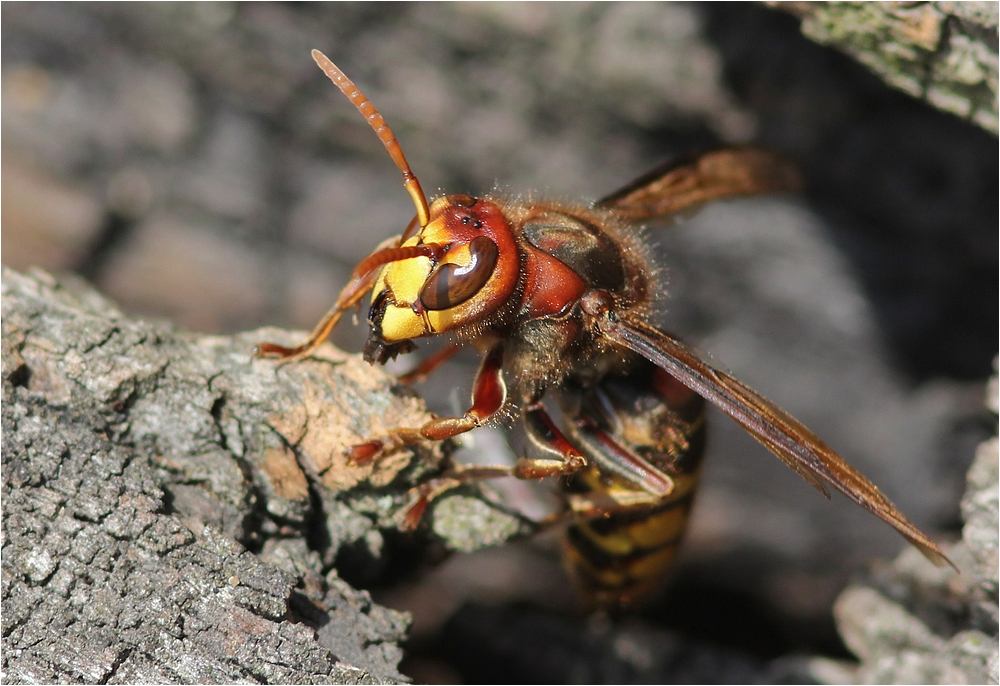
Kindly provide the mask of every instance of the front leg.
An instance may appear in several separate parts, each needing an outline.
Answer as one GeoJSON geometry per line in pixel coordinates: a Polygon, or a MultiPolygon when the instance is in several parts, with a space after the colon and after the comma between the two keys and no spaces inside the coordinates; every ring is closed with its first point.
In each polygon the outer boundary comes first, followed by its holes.
{"type": "Polygon", "coordinates": [[[285,361],[290,361],[308,356],[327,339],[344,312],[357,304],[374,285],[379,272],[373,268],[369,268],[366,263],[384,251],[392,248],[400,242],[401,236],[394,236],[384,241],[376,247],[375,251],[355,269],[349,282],[341,291],[334,306],[328,311],[314,329],[307,340],[298,346],[291,348],[274,343],[262,342],[255,347],[254,357],[270,357],[285,361]]]}
{"type": "Polygon", "coordinates": [[[417,257],[439,258],[448,247],[443,244],[426,243],[418,245],[406,246],[398,245],[403,238],[398,236],[386,240],[378,246],[376,250],[358,264],[353,271],[351,280],[341,291],[335,304],[317,325],[306,341],[297,347],[291,348],[273,343],[263,342],[255,346],[254,357],[265,357],[276,358],[284,362],[302,358],[308,356],[326,340],[344,312],[357,305],[376,283],[382,266],[394,262],[417,257]]]}
{"type": "Polygon", "coordinates": [[[475,379],[472,396],[472,407],[461,417],[446,417],[432,419],[419,428],[398,428],[390,430],[385,438],[371,440],[355,446],[348,453],[349,460],[356,464],[367,464],[389,455],[403,447],[425,440],[438,441],[453,437],[484,425],[502,409],[507,400],[507,388],[502,374],[503,346],[497,343],[485,356],[475,379]]]}

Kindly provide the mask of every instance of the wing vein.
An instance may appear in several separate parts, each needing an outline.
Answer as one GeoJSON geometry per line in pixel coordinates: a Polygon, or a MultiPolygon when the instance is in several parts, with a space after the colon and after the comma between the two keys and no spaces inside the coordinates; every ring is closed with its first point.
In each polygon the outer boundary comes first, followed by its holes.
{"type": "Polygon", "coordinates": [[[614,342],[639,354],[659,366],[723,411],[807,481],[827,495],[823,482],[827,482],[849,498],[889,523],[936,565],[952,564],[936,545],[902,514],[896,507],[876,486],[842,458],[800,422],[766,398],[727,373],[714,368],[677,340],[640,320],[624,317],[618,320],[605,319],[599,325],[603,333],[614,342]]]}

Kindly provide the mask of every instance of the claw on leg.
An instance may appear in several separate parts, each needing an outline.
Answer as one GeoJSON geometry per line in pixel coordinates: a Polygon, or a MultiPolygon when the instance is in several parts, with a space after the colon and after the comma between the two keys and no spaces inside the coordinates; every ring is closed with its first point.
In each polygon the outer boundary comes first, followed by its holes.
{"type": "Polygon", "coordinates": [[[445,477],[429,481],[410,490],[410,497],[412,501],[403,512],[400,524],[401,531],[414,531],[419,525],[430,503],[439,496],[461,485],[464,481],[457,479],[445,477]]]}
{"type": "Polygon", "coordinates": [[[379,440],[374,440],[353,446],[347,450],[347,459],[350,464],[358,466],[363,466],[374,463],[380,452],[384,446],[383,442],[379,440]]]}

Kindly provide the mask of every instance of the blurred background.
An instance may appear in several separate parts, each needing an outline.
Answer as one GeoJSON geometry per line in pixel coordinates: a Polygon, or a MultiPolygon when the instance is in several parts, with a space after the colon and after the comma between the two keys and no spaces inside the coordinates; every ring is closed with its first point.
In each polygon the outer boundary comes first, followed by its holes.
{"type": "MultiPolygon", "coordinates": [[[[995,134],[895,90],[849,57],[805,39],[791,14],[752,4],[539,4],[3,3],[2,18],[2,260],[12,268],[75,272],[93,281],[128,312],[202,332],[232,332],[269,325],[308,330],[331,305],[354,264],[384,238],[401,232],[414,213],[398,172],[367,124],[310,60],[310,48],[325,51],[379,107],[428,193],[492,191],[592,202],[674,155],[720,144],[759,142],[783,151],[800,165],[808,182],[802,196],[720,202],[675,225],[653,232],[668,290],[660,323],[793,413],[878,484],[918,524],[945,541],[959,530],[958,503],[973,448],[990,430],[981,395],[998,343],[998,146],[995,134]]],[[[903,542],[889,527],[839,496],[828,502],[720,415],[713,415],[707,466],[684,552],[661,600],[612,629],[578,615],[551,536],[448,559],[434,567],[353,579],[386,605],[415,612],[405,671],[418,681],[522,682],[623,681],[680,674],[701,655],[692,645],[715,646],[734,658],[716,680],[747,680],[752,665],[774,682],[774,658],[807,652],[845,657],[828,609],[840,588],[874,559],[893,557],[903,542]]],[[[462,355],[418,388],[437,413],[464,411],[477,360],[462,355]]],[[[483,430],[466,440],[461,459],[492,463],[511,458],[499,431],[483,430]]],[[[552,506],[548,494],[525,484],[497,484],[497,497],[535,516],[552,506]]],[[[358,351],[367,331],[344,322],[333,336],[339,346],[358,351]]]]}

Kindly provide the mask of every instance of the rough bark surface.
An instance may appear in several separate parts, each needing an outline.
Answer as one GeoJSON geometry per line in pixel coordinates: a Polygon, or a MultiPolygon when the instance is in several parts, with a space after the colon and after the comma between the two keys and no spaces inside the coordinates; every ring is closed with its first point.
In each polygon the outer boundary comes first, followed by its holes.
{"type": "MultiPolygon", "coordinates": [[[[346,465],[344,448],[386,426],[414,424],[427,418],[422,403],[381,372],[328,346],[312,360],[285,366],[249,360],[254,341],[292,336],[276,330],[225,337],[200,337],[125,318],[113,305],[79,282],[58,283],[43,271],[27,275],[3,271],[3,550],[3,682],[160,683],[375,683],[402,679],[397,668],[408,616],[379,606],[338,577],[335,561],[345,545],[379,558],[385,530],[395,529],[413,483],[445,459],[441,446],[423,445],[369,467],[346,465]]],[[[433,527],[459,536],[461,548],[499,541],[522,530],[522,521],[478,500],[477,532],[447,518],[473,497],[462,493],[447,499],[433,527]]]]}
{"type": "Polygon", "coordinates": [[[998,5],[994,2],[822,2],[768,3],[802,17],[802,33],[818,42],[835,46],[866,65],[890,84],[941,109],[967,119],[995,134],[998,130],[998,5]]]}
{"type": "MultiPolygon", "coordinates": [[[[784,406],[879,484],[921,527],[955,529],[966,469],[983,434],[975,400],[997,348],[997,146],[994,134],[893,88],[846,53],[803,36],[800,19],[757,3],[261,3],[2,3],[3,260],[16,269],[74,270],[134,315],[164,317],[186,329],[225,334],[271,325],[295,330],[314,326],[356,263],[380,240],[403,229],[414,211],[396,169],[367,124],[309,59],[310,48],[322,49],[357,82],[392,127],[429,192],[540,194],[573,201],[602,196],[669,158],[719,144],[753,141],[782,151],[800,164],[808,180],[806,197],[720,203],[668,231],[656,231],[669,288],[663,324],[784,406]]],[[[556,543],[533,542],[458,555],[413,582],[378,585],[349,572],[355,564],[396,573],[400,539],[350,505],[376,510],[382,492],[363,484],[335,497],[287,467],[287,450],[249,454],[285,480],[273,495],[262,476],[245,545],[260,558],[301,578],[298,591],[333,569],[385,605],[414,611],[404,671],[417,681],[483,683],[507,667],[510,684],[577,680],[583,663],[621,680],[655,681],[650,665],[665,653],[706,666],[706,680],[719,679],[719,666],[679,637],[734,647],[764,661],[776,655],[842,654],[829,607],[845,583],[874,556],[893,556],[902,542],[879,520],[842,499],[828,503],[724,417],[712,422],[706,472],[681,558],[662,604],[645,612],[650,631],[674,631],[673,647],[655,655],[611,627],[597,650],[587,626],[549,650],[564,625],[546,622],[553,613],[570,613],[575,599],[559,564],[556,543]],[[532,606],[550,634],[527,632],[525,621],[486,620],[501,602],[518,613],[532,606]],[[450,619],[467,600],[483,609],[450,619]],[[598,655],[627,662],[605,670],[598,655]]],[[[204,505],[203,520],[232,521],[247,508],[217,494],[225,481],[214,468],[188,475],[163,468],[166,512],[204,505]]],[[[476,355],[460,354],[418,388],[430,407],[441,414],[461,412],[475,373],[476,355]]],[[[455,459],[499,463],[508,453],[500,431],[481,435],[455,459]]],[[[504,502],[541,516],[551,494],[503,480],[504,502]]],[[[449,508],[477,518],[481,500],[450,499],[433,514],[435,527],[449,508]]],[[[333,341],[359,350],[365,327],[340,326],[333,341]]],[[[224,377],[191,385],[213,398],[224,377]]],[[[249,335],[232,362],[245,364],[249,335]]],[[[219,410],[237,411],[231,395],[219,410]]],[[[680,668],[682,684],[699,680],[680,668]]]]}
{"type": "MultiPolygon", "coordinates": [[[[967,489],[961,504],[964,525],[961,540],[946,551],[962,573],[933,567],[914,550],[907,549],[892,563],[874,571],[867,583],[851,586],[840,595],[833,610],[844,642],[861,660],[859,667],[839,668],[816,661],[813,672],[826,683],[945,683],[966,684],[997,683],[1000,673],[998,661],[998,538],[1000,527],[998,520],[998,443],[996,437],[981,444],[967,475],[967,489]]],[[[987,388],[987,405],[992,412],[997,413],[996,376],[987,388]]]]}

